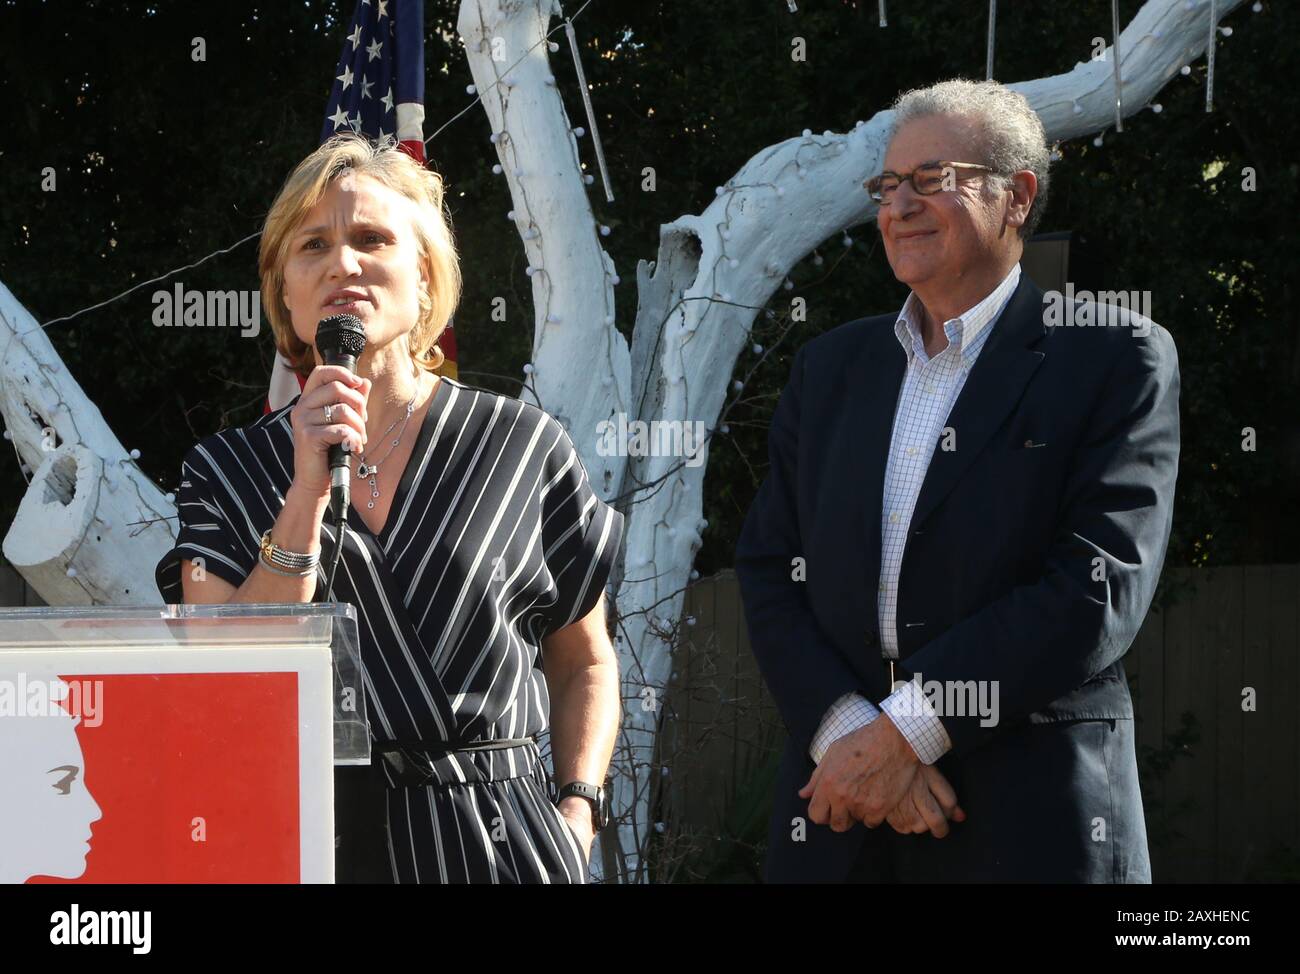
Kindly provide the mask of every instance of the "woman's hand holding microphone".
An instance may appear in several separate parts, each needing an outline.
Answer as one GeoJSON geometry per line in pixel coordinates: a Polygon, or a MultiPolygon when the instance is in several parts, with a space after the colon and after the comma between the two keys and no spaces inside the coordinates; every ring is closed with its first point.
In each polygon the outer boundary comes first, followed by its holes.
{"type": "MultiPolygon", "coordinates": [[[[284,504],[270,532],[271,543],[301,561],[304,556],[320,556],[322,524],[330,501],[330,476],[327,453],[333,444],[347,443],[350,452],[358,452],[366,446],[367,399],[373,383],[340,366],[318,366],[310,374],[297,404],[290,412],[294,446],[294,474],[284,504]],[[330,406],[330,422],[326,422],[326,406],[330,406]]],[[[191,562],[183,563],[184,597],[187,602],[310,602],[315,596],[318,581],[316,571],[286,573],[267,567],[262,554],[257,562],[268,570],[254,570],[237,589],[226,581],[211,575],[194,580],[191,562]]]]}
{"type": "MultiPolygon", "coordinates": [[[[373,382],[340,366],[323,364],[311,371],[299,400],[290,413],[294,444],[294,475],[282,509],[271,532],[273,545],[301,556],[319,555],[322,524],[330,502],[330,476],[328,453],[332,446],[343,443],[352,454],[363,450],[366,444],[367,399],[373,382]]],[[[308,601],[315,590],[314,578],[297,584],[302,596],[294,601],[308,601]]]]}
{"type": "Polygon", "coordinates": [[[356,454],[366,446],[367,398],[372,386],[371,380],[357,375],[340,366],[321,365],[314,369],[309,376],[298,403],[290,412],[294,441],[294,476],[291,490],[296,487],[301,494],[319,502],[323,511],[328,504],[330,488],[328,453],[330,446],[346,443],[348,451],[356,454]]]}

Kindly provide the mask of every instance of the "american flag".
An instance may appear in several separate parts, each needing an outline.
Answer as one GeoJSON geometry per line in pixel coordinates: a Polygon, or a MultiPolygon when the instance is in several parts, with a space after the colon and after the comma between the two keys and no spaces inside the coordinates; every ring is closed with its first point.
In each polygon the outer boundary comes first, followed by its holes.
{"type": "Polygon", "coordinates": [[[419,161],[424,162],[423,130],[424,112],[424,63],[423,0],[359,0],[338,62],[321,135],[322,143],[336,132],[347,129],[372,137],[396,135],[401,147],[419,161]]]}
{"type": "MultiPolygon", "coordinates": [[[[423,164],[425,160],[423,134],[424,110],[424,51],[423,0],[359,0],[336,69],[320,138],[322,143],[337,132],[350,130],[372,138],[395,136],[401,149],[423,164]]],[[[280,409],[299,394],[304,383],[277,352],[265,411],[280,409]]],[[[450,323],[437,342],[447,360],[437,371],[452,378],[457,378],[457,353],[455,339],[450,323]]]]}

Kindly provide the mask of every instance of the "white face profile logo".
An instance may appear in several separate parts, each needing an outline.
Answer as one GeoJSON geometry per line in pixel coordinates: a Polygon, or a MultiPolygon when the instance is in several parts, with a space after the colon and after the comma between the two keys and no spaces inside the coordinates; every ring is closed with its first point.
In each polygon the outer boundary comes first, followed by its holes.
{"type": "MultiPolygon", "coordinates": [[[[0,883],[22,883],[34,876],[76,879],[85,873],[92,824],[102,817],[101,810],[87,788],[84,757],[75,729],[80,720],[55,704],[45,712],[19,712],[0,715],[0,883]]],[[[66,699],[68,687],[62,680],[52,680],[51,698],[66,699]]]]}

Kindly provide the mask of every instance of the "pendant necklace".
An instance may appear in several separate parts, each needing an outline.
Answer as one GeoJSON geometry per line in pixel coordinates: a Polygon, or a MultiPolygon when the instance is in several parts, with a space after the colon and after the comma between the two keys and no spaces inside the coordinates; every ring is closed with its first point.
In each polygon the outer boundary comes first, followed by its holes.
{"type": "Polygon", "coordinates": [[[380,439],[386,438],[400,422],[402,428],[383,457],[373,463],[366,462],[366,455],[362,453],[358,455],[359,463],[356,475],[361,479],[368,479],[372,490],[371,499],[367,503],[368,509],[373,509],[376,501],[380,496],[377,484],[377,474],[380,466],[392,453],[399,443],[407,425],[412,415],[419,388],[407,405],[403,416],[398,417],[380,439]]]}

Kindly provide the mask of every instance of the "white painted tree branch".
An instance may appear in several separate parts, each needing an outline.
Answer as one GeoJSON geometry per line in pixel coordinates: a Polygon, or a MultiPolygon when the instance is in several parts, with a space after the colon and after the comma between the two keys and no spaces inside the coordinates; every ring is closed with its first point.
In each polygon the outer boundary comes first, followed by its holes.
{"type": "MultiPolygon", "coordinates": [[[[592,478],[607,498],[629,494],[624,564],[616,576],[626,720],[615,760],[613,811],[620,827],[602,834],[602,856],[593,860],[625,881],[641,879],[659,708],[638,705],[663,694],[671,669],[672,639],[702,529],[703,464],[690,467],[678,456],[608,457],[597,452],[597,424],[623,411],[633,420],[717,424],[729,394],[729,381],[757,310],[767,303],[792,267],[829,238],[874,218],[874,207],[860,184],[880,168],[893,116],[884,110],[846,135],[812,133],[766,148],[748,161],[699,216],[685,216],[662,228],[658,260],[637,267],[639,305],[629,360],[609,315],[612,304],[609,257],[600,249],[565,108],[551,83],[544,40],[551,16],[560,14],[550,0],[462,0],[459,27],[493,132],[530,264],[535,302],[534,385],[541,405],[565,420],[592,478]]],[[[1125,115],[1140,110],[1181,66],[1204,51],[1210,28],[1207,0],[1150,0],[1120,36],[1125,115]]],[[[1041,116],[1050,142],[1063,140],[1108,128],[1114,117],[1113,65],[1108,56],[1057,76],[1010,85],[1024,94],[1041,116]]],[[[1223,0],[1218,7],[1225,16],[1244,0],[1223,0]]]]}
{"type": "Polygon", "coordinates": [[[152,570],[174,541],[174,505],[137,466],[59,358],[43,329],[4,285],[0,283],[0,410],[20,463],[34,472],[3,544],[4,555],[49,605],[116,604],[155,604],[158,599],[152,570]]]}
{"type": "MultiPolygon", "coordinates": [[[[615,327],[613,286],[616,277],[612,262],[600,246],[598,228],[584,187],[576,137],[549,68],[544,34],[550,17],[561,13],[554,0],[507,3],[508,16],[495,0],[466,0],[460,8],[458,27],[513,199],[512,218],[520,232],[529,265],[535,311],[532,372],[523,396],[546,407],[577,439],[591,434],[595,422],[627,409],[630,368],[626,343],[615,327]]],[[[619,468],[618,458],[589,457],[588,470],[595,488],[612,487],[619,468]]]]}

